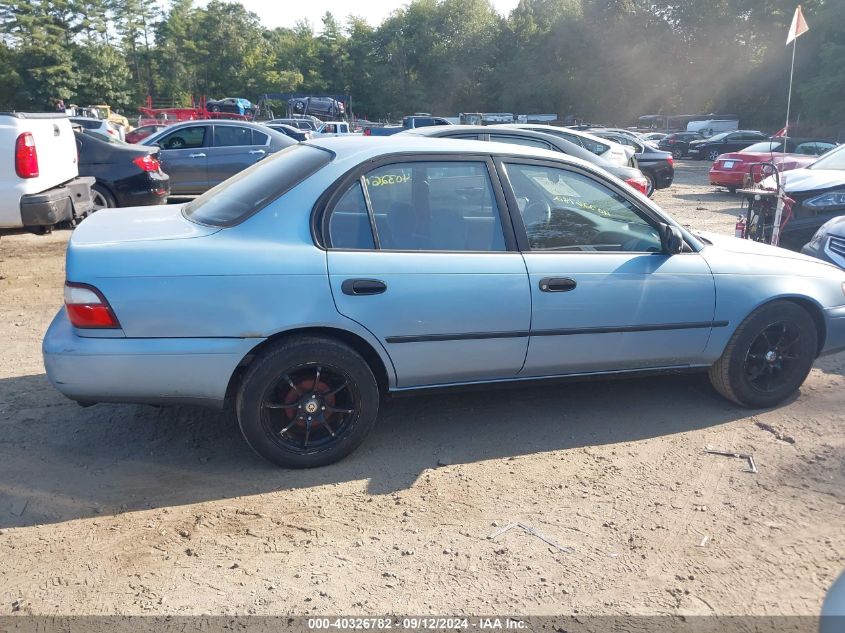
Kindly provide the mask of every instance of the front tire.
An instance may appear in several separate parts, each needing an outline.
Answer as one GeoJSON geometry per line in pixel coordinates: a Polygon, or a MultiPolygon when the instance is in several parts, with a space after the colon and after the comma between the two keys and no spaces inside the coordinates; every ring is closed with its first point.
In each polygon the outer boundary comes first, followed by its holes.
{"type": "Polygon", "coordinates": [[[765,408],[774,406],[784,401],[797,391],[806,378],[816,357],[818,348],[818,335],[814,321],[808,312],[797,304],[787,301],[775,301],[759,308],[745,319],[733,335],[719,360],[710,368],[709,375],[711,382],[717,391],[726,398],[742,406],[752,408],[765,408]]]}
{"type": "Polygon", "coordinates": [[[707,152],[706,157],[709,161],[715,162],[720,154],[718,150],[712,149],[707,152]]]}
{"type": "Polygon", "coordinates": [[[379,389],[372,371],[367,363],[355,350],[333,339],[303,336],[286,340],[269,348],[252,363],[242,381],[236,397],[236,412],[243,436],[256,453],[280,466],[290,468],[309,468],[327,465],[342,459],[358,447],[374,426],[379,408],[379,389]]]}
{"type": "Polygon", "coordinates": [[[683,158],[684,156],[684,150],[680,148],[674,148],[672,151],[672,155],[674,159],[678,160],[683,158]]]}

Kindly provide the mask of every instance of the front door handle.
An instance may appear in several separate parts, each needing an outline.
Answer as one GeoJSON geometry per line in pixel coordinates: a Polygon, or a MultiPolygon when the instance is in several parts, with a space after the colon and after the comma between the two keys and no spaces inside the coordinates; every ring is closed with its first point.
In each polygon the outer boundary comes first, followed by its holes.
{"type": "Polygon", "coordinates": [[[260,150],[251,150],[250,149],[249,154],[253,155],[257,154],[261,154],[262,155],[266,153],[265,150],[258,149],[260,150]]]}
{"type": "Polygon", "coordinates": [[[570,278],[547,277],[540,280],[539,285],[540,290],[544,292],[567,292],[576,288],[577,282],[570,278]]]}
{"type": "Polygon", "coordinates": [[[380,280],[372,279],[347,279],[342,282],[341,289],[344,294],[355,296],[383,294],[387,288],[386,284],[380,280]]]}
{"type": "Polygon", "coordinates": [[[191,158],[195,158],[206,157],[206,154],[204,153],[193,153],[188,155],[191,158]]]}

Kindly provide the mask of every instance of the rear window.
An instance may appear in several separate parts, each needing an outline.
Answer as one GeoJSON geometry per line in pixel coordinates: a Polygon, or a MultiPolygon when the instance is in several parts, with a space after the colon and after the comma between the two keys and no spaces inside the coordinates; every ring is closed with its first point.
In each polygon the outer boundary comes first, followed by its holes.
{"type": "Polygon", "coordinates": [[[289,147],[257,163],[214,187],[185,206],[183,212],[189,219],[202,224],[225,227],[234,225],[249,217],[329,163],[333,156],[330,152],[312,146],[297,144],[289,147]]]}

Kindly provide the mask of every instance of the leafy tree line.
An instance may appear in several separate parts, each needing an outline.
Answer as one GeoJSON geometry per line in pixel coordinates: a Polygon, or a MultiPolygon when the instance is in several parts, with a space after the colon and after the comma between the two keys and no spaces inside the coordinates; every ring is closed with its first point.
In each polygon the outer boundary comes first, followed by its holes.
{"type": "MultiPolygon", "coordinates": [[[[488,0],[413,0],[376,26],[352,15],[343,22],[326,13],[318,30],[307,22],[292,28],[268,29],[239,3],[212,0],[203,8],[188,0],[172,0],[163,12],[155,0],[17,0],[0,4],[0,109],[52,109],[56,98],[82,105],[105,102],[132,114],[148,95],[186,104],[192,95],[257,97],[266,92],[351,93],[354,113],[371,118],[395,118],[418,110],[449,115],[462,111],[552,112],[598,122],[628,124],[641,114],[720,111],[739,114],[746,126],[781,127],[785,108],[791,48],[783,45],[796,0],[523,0],[506,18],[497,14],[488,0]]],[[[817,129],[839,130],[845,127],[845,0],[806,0],[803,5],[811,30],[799,39],[793,109],[795,117],[817,129]]]]}

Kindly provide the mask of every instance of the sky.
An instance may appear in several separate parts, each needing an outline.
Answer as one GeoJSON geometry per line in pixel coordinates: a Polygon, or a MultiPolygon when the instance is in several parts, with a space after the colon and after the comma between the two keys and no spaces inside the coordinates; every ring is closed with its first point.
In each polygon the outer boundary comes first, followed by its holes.
{"type": "MultiPolygon", "coordinates": [[[[357,2],[346,0],[309,0],[305,2],[281,2],[277,0],[239,0],[247,10],[254,12],[260,17],[263,25],[268,28],[283,27],[292,27],[299,21],[307,19],[318,30],[322,27],[321,19],[327,10],[342,22],[349,14],[365,18],[371,25],[376,26],[394,10],[408,3],[401,0],[365,0],[357,2]]],[[[505,15],[518,5],[518,0],[491,0],[498,13],[505,15]]]]}

